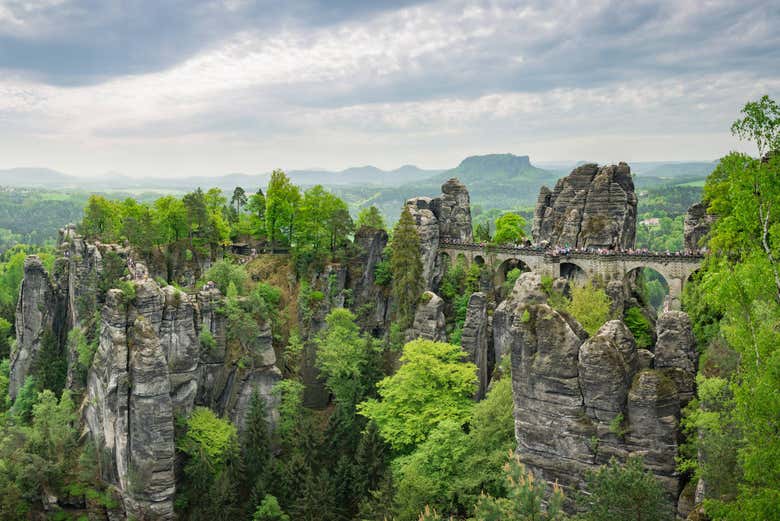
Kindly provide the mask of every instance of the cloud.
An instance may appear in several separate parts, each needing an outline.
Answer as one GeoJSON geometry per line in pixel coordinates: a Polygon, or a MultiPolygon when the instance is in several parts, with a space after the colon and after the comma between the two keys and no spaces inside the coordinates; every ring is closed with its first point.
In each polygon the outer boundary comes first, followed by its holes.
{"type": "MultiPolygon", "coordinates": [[[[253,156],[264,168],[269,160],[258,151],[271,149],[284,161],[343,166],[358,162],[352,149],[383,150],[380,160],[400,163],[446,158],[455,163],[470,145],[481,150],[492,142],[522,154],[535,143],[569,142],[578,136],[590,142],[602,135],[611,143],[639,136],[680,135],[721,137],[694,149],[719,155],[739,106],[755,96],[780,92],[780,33],[780,15],[769,0],[690,2],[681,1],[579,2],[568,0],[517,2],[507,1],[357,2],[248,2],[236,0],[152,4],[144,1],[113,3],[68,0],[0,1],[0,136],[102,147],[145,149],[159,159],[182,150],[164,145],[193,143],[216,154],[239,147],[248,170],[253,156]],[[314,157],[301,158],[302,149],[314,157]]],[[[660,159],[685,153],[672,142],[657,139],[652,152],[660,159]]],[[[94,170],[119,168],[94,162],[94,170]]]]}

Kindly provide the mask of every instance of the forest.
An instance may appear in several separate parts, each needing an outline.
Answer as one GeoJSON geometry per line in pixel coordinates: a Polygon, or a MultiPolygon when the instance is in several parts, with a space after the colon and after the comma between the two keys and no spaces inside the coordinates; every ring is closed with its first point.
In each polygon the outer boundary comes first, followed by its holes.
{"type": "MultiPolygon", "coordinates": [[[[212,189],[142,200],[91,195],[85,202],[77,230],[87,241],[123,245],[159,275],[159,284],[190,295],[212,282],[225,298],[219,313],[227,317],[228,343],[237,349],[237,365],[250,364],[261,324],[270,324],[273,346],[282,377],[272,390],[278,418],[270,422],[269,403],[255,392],[243,430],[208,407],[198,406],[175,420],[176,515],[179,519],[281,521],[588,520],[674,520],[662,486],[639,457],[611,461],[585,476],[583,490],[571,491],[536,479],[517,457],[510,360],[497,360],[492,385],[479,401],[475,364],[466,360],[460,346],[468,301],[486,279],[485,266],[453,263],[438,286],[447,311],[447,342],[406,337],[418,306],[425,298],[419,232],[407,207],[397,220],[368,205],[353,218],[346,202],[318,185],[303,190],[277,169],[264,189],[236,187],[232,194],[212,189]],[[386,234],[389,239],[370,277],[393,304],[386,329],[367,327],[369,310],[352,306],[355,296],[342,291],[338,298],[315,283],[329,266],[354,264],[361,254],[357,237],[386,234]],[[304,367],[314,367],[327,398],[324,406],[310,406],[304,367]],[[322,327],[313,326],[325,309],[322,327]]],[[[708,483],[699,519],[762,521],[780,517],[780,216],[780,114],[778,104],[766,97],[747,104],[731,132],[756,146],[754,155],[733,152],[723,157],[702,187],[650,188],[640,199],[636,246],[668,251],[682,250],[682,220],[687,207],[702,198],[716,219],[708,237],[705,263],[683,295],[683,309],[691,316],[699,359],[696,397],[684,408],[681,421],[687,435],[676,464],[679,474],[708,483]],[[655,218],[659,223],[645,226],[640,221],[655,218]]],[[[105,255],[99,294],[86,307],[84,326],[67,335],[81,373],[72,377],[54,339],[44,336],[38,362],[45,369],[27,378],[12,401],[8,392],[10,360],[15,349],[16,312],[26,255],[37,254],[49,274],[56,272],[57,249],[28,230],[0,259],[0,519],[100,519],[95,512],[115,509],[120,499],[101,471],[101,454],[82,432],[79,415],[88,373],[101,340],[100,313],[107,290],[118,287],[129,301],[135,292],[124,262],[105,255]]],[[[543,280],[552,306],[574,317],[591,336],[611,317],[610,299],[598,281],[575,287],[565,295],[543,280]]],[[[530,211],[474,211],[474,240],[495,244],[518,244],[528,238],[530,211]]],[[[645,280],[640,291],[659,306],[663,296],[656,280],[645,280]]],[[[626,323],[639,343],[651,333],[643,317],[626,323]]],[[[509,271],[500,294],[510,293],[522,270],[509,271]]],[[[63,226],[74,213],[65,207],[54,215],[63,226]]],[[[206,330],[198,340],[205,350],[216,341],[206,330]]]]}

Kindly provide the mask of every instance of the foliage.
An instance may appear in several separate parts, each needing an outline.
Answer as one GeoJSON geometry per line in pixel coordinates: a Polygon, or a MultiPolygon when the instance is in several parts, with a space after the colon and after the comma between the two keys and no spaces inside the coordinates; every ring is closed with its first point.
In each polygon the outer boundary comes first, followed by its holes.
{"type": "Polygon", "coordinates": [[[578,320],[583,327],[592,337],[605,322],[609,319],[610,305],[610,301],[603,289],[598,288],[591,284],[585,284],[583,285],[574,285],[571,289],[571,298],[565,309],[575,318],[578,320]]]}
{"type": "Polygon", "coordinates": [[[426,439],[430,433],[441,421],[450,420],[462,424],[468,420],[472,405],[471,398],[476,390],[476,366],[463,361],[463,353],[458,346],[419,339],[405,345],[401,359],[402,365],[395,374],[380,381],[377,386],[381,400],[369,399],[358,406],[359,412],[376,423],[383,438],[398,452],[407,452],[426,439]]]}
{"type": "Polygon", "coordinates": [[[243,492],[251,497],[253,505],[257,503],[267,489],[270,473],[271,445],[270,428],[268,422],[268,415],[265,400],[255,389],[252,394],[244,431],[241,436],[240,442],[243,467],[242,483],[244,488],[243,492]]]}
{"type": "MultiPolygon", "coordinates": [[[[517,456],[511,455],[504,468],[507,485],[507,496],[499,498],[483,495],[476,504],[475,511],[475,520],[480,521],[548,521],[561,520],[565,519],[563,508],[564,495],[560,488],[555,484],[547,502],[547,487],[545,483],[534,478],[533,473],[527,472],[517,456]]],[[[600,519],[617,519],[613,517],[604,517],[600,519]]]]}
{"type": "Polygon", "coordinates": [[[586,474],[586,491],[578,495],[578,506],[585,509],[581,518],[586,521],[600,521],[605,519],[647,521],[674,520],[674,514],[664,490],[660,483],[650,471],[645,470],[641,457],[629,457],[624,466],[613,458],[608,464],[586,474]]]}
{"type": "Polygon", "coordinates": [[[403,328],[409,327],[412,321],[415,307],[423,288],[422,274],[423,270],[420,251],[420,240],[414,220],[408,208],[405,207],[394,230],[391,249],[392,291],[397,308],[398,320],[403,328]]]}
{"type": "Polygon", "coordinates": [[[712,518],[730,520],[778,519],[777,505],[780,500],[780,444],[776,431],[777,412],[780,408],[780,398],[776,391],[780,386],[780,302],[780,266],[777,260],[780,253],[780,222],[776,210],[780,202],[780,159],[777,154],[763,155],[777,146],[778,113],[776,104],[768,98],[748,103],[743,110],[745,118],[736,122],[732,129],[740,136],[755,142],[762,160],[735,152],[724,157],[708,179],[704,189],[709,211],[719,216],[712,227],[709,240],[710,255],[692,290],[686,292],[686,301],[705,350],[703,369],[709,372],[700,382],[700,400],[686,409],[686,426],[703,434],[690,441],[682,468],[694,468],[697,475],[712,477],[717,485],[705,500],[705,509],[712,518]],[[694,465],[690,464],[694,450],[705,455],[694,465]]]}
{"type": "Polygon", "coordinates": [[[495,224],[496,228],[493,238],[493,243],[498,245],[505,244],[518,244],[522,242],[526,235],[525,230],[526,222],[524,218],[518,214],[514,213],[505,213],[496,220],[495,224]]]}
{"type": "Polygon", "coordinates": [[[325,379],[326,385],[333,395],[338,404],[351,410],[366,397],[380,374],[380,347],[378,341],[365,334],[361,335],[353,314],[346,309],[336,308],[326,316],[326,329],[316,338],[317,350],[317,365],[325,379]]]}
{"type": "Polygon", "coordinates": [[[266,204],[265,214],[266,234],[271,244],[275,246],[278,240],[285,239],[289,245],[292,239],[297,208],[301,198],[300,191],[281,170],[273,170],[265,198],[266,204]]]}
{"type": "Polygon", "coordinates": [[[244,294],[247,277],[246,271],[243,266],[238,265],[231,261],[226,259],[222,259],[214,263],[210,269],[205,274],[205,279],[214,282],[223,295],[227,295],[230,284],[234,285],[240,295],[244,294]]]}
{"type": "Polygon", "coordinates": [[[253,515],[253,521],[289,521],[291,518],[282,511],[276,498],[270,494],[265,496],[253,515]]]}
{"type": "Polygon", "coordinates": [[[443,421],[432,431],[428,439],[419,445],[410,455],[400,457],[393,462],[393,475],[398,488],[395,496],[397,519],[411,519],[426,505],[434,506],[440,512],[460,517],[471,510],[483,492],[498,495],[506,493],[505,482],[501,469],[507,453],[515,446],[513,407],[510,379],[506,378],[495,382],[485,400],[474,405],[468,424],[468,432],[457,422],[450,420],[443,421]]]}
{"type": "Polygon", "coordinates": [[[386,226],[381,213],[377,207],[372,205],[373,206],[366,207],[360,210],[357,217],[356,228],[359,229],[363,227],[384,230],[386,226]]]}
{"type": "Polygon", "coordinates": [[[178,445],[179,449],[191,456],[197,455],[201,449],[212,465],[219,465],[223,463],[231,447],[236,441],[237,434],[235,426],[228,421],[218,418],[211,409],[204,407],[196,407],[191,414],[186,423],[187,429],[186,434],[178,445]]]}
{"type": "Polygon", "coordinates": [[[624,317],[624,323],[632,333],[635,339],[638,348],[647,348],[651,347],[653,343],[652,326],[648,318],[642,312],[640,308],[634,306],[626,310],[624,317]]]}
{"type": "Polygon", "coordinates": [[[209,350],[216,348],[216,340],[211,331],[205,329],[201,331],[199,337],[199,341],[202,346],[209,350]]]}

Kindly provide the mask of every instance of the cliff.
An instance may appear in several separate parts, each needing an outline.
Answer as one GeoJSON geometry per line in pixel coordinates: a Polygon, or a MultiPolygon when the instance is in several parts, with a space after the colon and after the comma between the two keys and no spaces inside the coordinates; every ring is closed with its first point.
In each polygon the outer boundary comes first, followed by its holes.
{"type": "Polygon", "coordinates": [[[493,325],[496,351],[510,353],[511,359],[516,433],[519,457],[535,474],[552,483],[557,481],[571,492],[584,486],[584,474],[615,457],[623,461],[630,455],[642,455],[647,467],[661,480],[668,494],[670,506],[675,505],[684,484],[674,468],[680,434],[679,420],[681,407],[690,399],[695,371],[694,345],[689,321],[683,312],[668,312],[659,318],[659,341],[655,348],[655,360],[642,360],[631,333],[620,320],[609,321],[590,339],[575,319],[549,305],[539,275],[525,272],[518,280],[510,296],[497,310],[493,325]]]}
{"type": "Polygon", "coordinates": [[[113,245],[88,244],[69,227],[63,230],[53,277],[33,255],[27,259],[17,310],[18,343],[12,358],[11,373],[12,397],[27,377],[38,371],[36,363],[45,337],[68,362],[67,386],[83,397],[82,412],[84,431],[95,443],[103,479],[117,488],[127,517],[172,519],[175,488],[174,457],[174,418],[188,414],[196,404],[207,406],[230,419],[242,430],[253,391],[258,391],[267,403],[272,426],[278,415],[271,388],[282,377],[276,363],[269,323],[260,323],[257,338],[245,339],[252,352],[242,353],[228,342],[227,318],[222,311],[224,299],[217,289],[207,288],[192,295],[170,286],[162,287],[150,277],[144,264],[130,261],[130,253],[113,245]],[[66,338],[72,329],[95,329],[98,346],[86,376],[66,338]],[[121,289],[101,290],[127,269],[121,289]]]}
{"type": "Polygon", "coordinates": [[[576,248],[589,248],[625,249],[634,247],[636,231],[637,199],[629,165],[621,162],[617,165],[603,166],[588,164],[576,168],[567,176],[558,180],[553,191],[543,185],[540,191],[534,214],[532,236],[535,243],[545,242],[554,245],[576,248]]]}

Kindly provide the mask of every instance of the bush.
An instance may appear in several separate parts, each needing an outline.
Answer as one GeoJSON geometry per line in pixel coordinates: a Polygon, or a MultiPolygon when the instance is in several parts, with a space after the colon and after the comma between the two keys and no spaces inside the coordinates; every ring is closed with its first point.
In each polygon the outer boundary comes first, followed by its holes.
{"type": "Polygon", "coordinates": [[[199,336],[200,344],[204,347],[210,350],[214,349],[216,346],[216,340],[212,333],[208,330],[204,329],[199,336]]]}
{"type": "Polygon", "coordinates": [[[651,323],[638,307],[631,307],[625,312],[624,322],[633,335],[635,339],[638,348],[647,348],[652,346],[653,340],[651,323]]]}
{"type": "Polygon", "coordinates": [[[247,273],[243,267],[235,264],[229,260],[223,259],[213,264],[211,268],[205,273],[205,279],[214,282],[223,295],[227,295],[231,283],[233,283],[239,295],[243,295],[247,278],[247,273]]]}
{"type": "Polygon", "coordinates": [[[609,318],[610,306],[610,302],[609,298],[603,290],[590,284],[586,284],[581,286],[574,286],[571,291],[572,295],[571,300],[565,308],[574,318],[578,320],[583,327],[592,337],[598,330],[609,318]]]}

